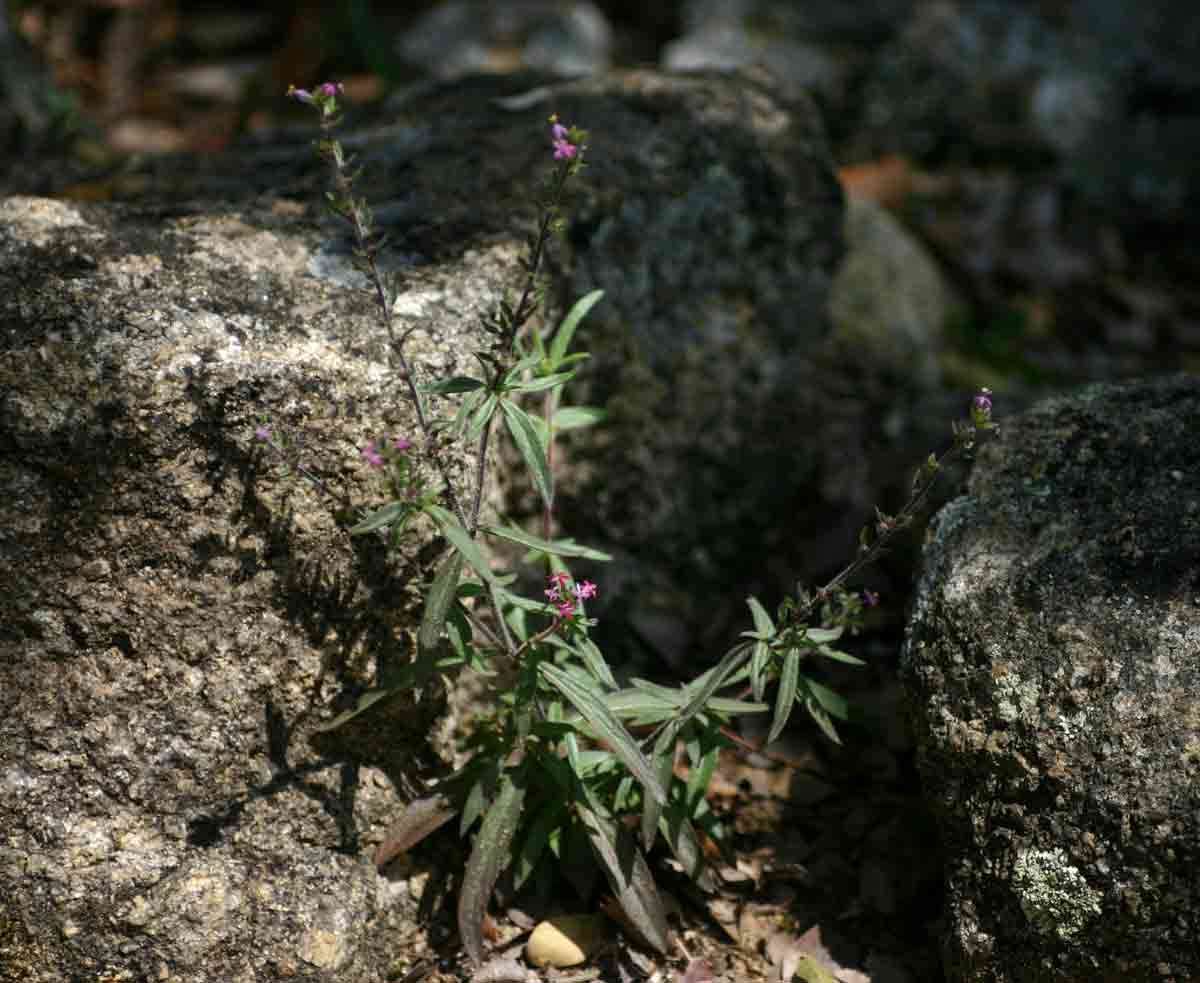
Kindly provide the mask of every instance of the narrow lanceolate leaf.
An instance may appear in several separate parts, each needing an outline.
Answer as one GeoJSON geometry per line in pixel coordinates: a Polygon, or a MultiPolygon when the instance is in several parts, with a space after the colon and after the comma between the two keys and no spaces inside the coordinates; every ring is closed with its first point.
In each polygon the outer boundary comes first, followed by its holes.
{"type": "Polygon", "coordinates": [[[755,642],[751,665],[751,682],[753,699],[760,702],[764,696],[767,679],[767,670],[769,666],[771,654],[770,647],[766,642],[760,640],[755,642]]]}
{"type": "Polygon", "coordinates": [[[552,365],[556,367],[564,357],[576,330],[583,319],[603,296],[603,290],[594,290],[577,300],[559,326],[551,342],[549,356],[552,365]]]}
{"type": "Polygon", "coordinates": [[[591,847],[622,909],[632,925],[655,950],[666,954],[669,944],[669,931],[664,908],[646,861],[629,834],[596,812],[587,803],[579,803],[578,813],[585,826],[591,847]]]}
{"type": "Polygon", "coordinates": [[[575,651],[580,655],[585,667],[596,679],[609,689],[617,689],[617,683],[600,649],[588,637],[583,637],[575,646],[575,651]]]}
{"type": "Polygon", "coordinates": [[[611,561],[611,555],[576,543],[570,539],[552,541],[543,539],[514,526],[505,527],[489,526],[480,526],[482,532],[528,547],[528,548],[552,555],[584,558],[604,562],[611,561]]]}
{"type": "Polygon", "coordinates": [[[498,398],[493,394],[489,394],[474,413],[465,434],[465,440],[472,442],[479,438],[494,415],[499,403],[498,398]]]}
{"type": "Polygon", "coordinates": [[[690,720],[705,709],[715,692],[726,684],[727,679],[746,661],[752,650],[752,645],[745,643],[736,646],[728,652],[692,695],[690,700],[670,726],[670,732],[676,736],[690,720]]]}
{"type": "Polygon", "coordinates": [[[426,511],[438,524],[446,538],[483,580],[496,587],[500,586],[495,575],[491,570],[478,546],[452,513],[440,506],[431,504],[426,506],[426,511]]]}
{"type": "Polygon", "coordinates": [[[761,636],[772,635],[776,631],[771,617],[756,598],[748,597],[747,603],[751,610],[756,632],[761,636]]]}
{"type": "Polygon", "coordinates": [[[716,877],[712,871],[705,863],[704,854],[694,827],[676,803],[660,818],[660,829],[672,852],[690,878],[698,884],[706,891],[715,891],[719,885],[716,877]]]}
{"type": "Polygon", "coordinates": [[[535,486],[548,509],[553,503],[553,481],[547,460],[544,444],[536,426],[529,416],[514,403],[502,399],[500,403],[509,431],[525,462],[535,486]]]}
{"type": "Polygon", "coordinates": [[[581,407],[564,407],[557,410],[552,418],[552,424],[555,430],[562,432],[575,429],[579,429],[595,425],[603,421],[607,415],[604,409],[593,407],[581,407]]]}
{"type": "Polygon", "coordinates": [[[784,659],[779,686],[776,696],[775,715],[767,739],[767,744],[774,742],[785,727],[795,701],[799,679],[801,653],[795,649],[788,651],[784,659]]]}
{"type": "Polygon", "coordinates": [[[444,395],[474,391],[483,388],[485,384],[481,381],[470,377],[462,376],[456,376],[420,386],[421,392],[434,395],[444,395]]]}
{"type": "Polygon", "coordinates": [[[842,651],[833,649],[827,645],[822,644],[818,646],[817,650],[820,655],[833,660],[847,664],[859,666],[866,665],[865,661],[842,651]]]}
{"type": "Polygon", "coordinates": [[[666,792],[655,771],[633,738],[601,697],[571,675],[556,666],[543,662],[537,669],[549,683],[559,690],[619,758],[633,776],[642,784],[646,795],[661,804],[666,803],[666,792]]]}
{"type": "Polygon", "coordinates": [[[507,391],[530,393],[544,391],[564,384],[575,376],[575,372],[557,372],[549,375],[535,378],[526,382],[518,382],[509,387],[507,391]]]}
{"type": "Polygon", "coordinates": [[[389,525],[401,519],[413,507],[407,502],[392,502],[374,512],[349,530],[352,535],[357,535],[372,531],[389,525]]]}
{"type": "Polygon", "coordinates": [[[438,644],[451,606],[454,601],[463,566],[463,555],[457,551],[452,551],[445,558],[431,586],[425,602],[425,607],[418,635],[418,643],[420,650],[427,652],[433,651],[438,644]]]}
{"type": "Polygon", "coordinates": [[[446,796],[439,793],[409,803],[398,818],[388,828],[374,855],[374,863],[381,868],[395,857],[407,851],[450,820],[457,811],[446,796]]]}
{"type": "Polygon", "coordinates": [[[813,627],[809,627],[805,629],[805,637],[807,641],[819,644],[829,643],[838,640],[844,632],[844,627],[838,627],[830,629],[813,627]]]}
{"type": "Polygon", "coordinates": [[[458,927],[463,944],[473,964],[480,965],[484,956],[482,926],[491,894],[500,875],[510,861],[510,853],[525,797],[524,777],[519,772],[504,774],[497,794],[486,814],[465,869],[458,907],[458,927]]]}
{"type": "Polygon", "coordinates": [[[810,690],[811,680],[801,679],[802,703],[812,719],[826,736],[833,742],[840,745],[841,741],[834,725],[833,720],[810,690]]]}
{"type": "MultiPolygon", "coordinates": [[[[641,828],[643,850],[649,852],[653,847],[664,806],[648,795],[643,797],[643,810],[641,828]]],[[[673,773],[673,763],[674,751],[673,747],[665,753],[656,756],[653,762],[657,767],[658,778],[664,788],[669,787],[673,773]]]]}

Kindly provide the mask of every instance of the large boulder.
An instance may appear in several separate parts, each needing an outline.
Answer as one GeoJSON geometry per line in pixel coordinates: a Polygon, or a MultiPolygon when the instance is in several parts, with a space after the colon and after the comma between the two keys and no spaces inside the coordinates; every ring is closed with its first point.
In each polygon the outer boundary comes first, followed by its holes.
{"type": "MultiPolygon", "coordinates": [[[[0,789],[0,946],[25,979],[382,980],[416,909],[404,877],[381,877],[364,856],[422,770],[436,764],[429,736],[445,707],[439,693],[389,704],[347,740],[312,742],[313,730],[408,657],[422,582],[439,552],[421,535],[392,556],[378,540],[348,538],[346,517],[383,494],[357,448],[380,434],[414,435],[415,424],[386,365],[386,342],[338,230],[314,231],[310,209],[323,183],[305,129],[210,161],[170,158],[117,177],[106,190],[128,202],[81,205],[30,197],[0,200],[0,450],[0,789]],[[263,417],[303,446],[301,463],[329,494],[302,476],[285,477],[253,431],[263,417]]],[[[663,415],[642,441],[623,437],[627,456],[698,446],[710,469],[696,489],[686,487],[687,461],[670,462],[653,508],[681,509],[755,465],[723,500],[751,507],[779,476],[736,454],[760,425],[779,437],[781,459],[808,435],[775,426],[805,353],[825,334],[824,293],[837,252],[841,203],[814,111],[738,79],[676,79],[640,72],[544,88],[545,79],[481,79],[409,92],[372,126],[346,135],[367,170],[362,188],[393,237],[383,263],[402,278],[396,318],[429,375],[469,370],[482,316],[500,288],[516,279],[532,199],[549,158],[544,117],[553,110],[593,131],[591,167],[551,264],[553,305],[598,284],[609,292],[589,342],[599,349],[598,399],[652,378],[650,406],[663,415]]],[[[655,511],[638,514],[638,528],[657,535],[655,511]]]]}
{"type": "Polygon", "coordinates": [[[944,508],[932,526],[903,660],[926,793],[937,813],[946,852],[947,918],[943,943],[947,977],[953,983],[1073,983],[1118,979],[1135,983],[1200,979],[1200,826],[1200,482],[1200,456],[1192,430],[1200,415],[1200,379],[1176,376],[1138,383],[1098,386],[1044,403],[1003,425],[1003,437],[982,451],[966,494],[944,508]]]}

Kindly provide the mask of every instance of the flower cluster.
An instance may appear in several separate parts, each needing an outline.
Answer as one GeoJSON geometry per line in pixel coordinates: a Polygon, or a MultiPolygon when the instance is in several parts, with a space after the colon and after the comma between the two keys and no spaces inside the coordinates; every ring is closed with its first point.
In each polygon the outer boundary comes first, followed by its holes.
{"type": "Polygon", "coordinates": [[[551,124],[551,139],[554,150],[553,156],[555,160],[567,160],[576,158],[579,152],[579,133],[572,128],[568,128],[559,122],[557,115],[552,115],[549,120],[551,124]]]}
{"type": "Polygon", "coordinates": [[[337,97],[345,91],[341,83],[325,82],[311,91],[293,86],[288,87],[287,96],[307,105],[311,105],[318,109],[323,117],[330,117],[336,114],[338,109],[337,97]]]}
{"type": "MultiPolygon", "coordinates": [[[[361,449],[360,453],[370,466],[376,468],[382,467],[385,463],[385,456],[388,452],[389,448],[377,449],[376,442],[372,440],[361,449]]],[[[394,437],[390,449],[394,453],[402,454],[410,449],[412,445],[408,439],[401,437],[394,437]]]]}
{"type": "Polygon", "coordinates": [[[565,620],[575,614],[580,603],[595,596],[598,589],[593,582],[586,580],[571,585],[569,576],[565,573],[561,572],[548,576],[548,587],[544,592],[549,604],[553,606],[557,617],[565,620]]]}

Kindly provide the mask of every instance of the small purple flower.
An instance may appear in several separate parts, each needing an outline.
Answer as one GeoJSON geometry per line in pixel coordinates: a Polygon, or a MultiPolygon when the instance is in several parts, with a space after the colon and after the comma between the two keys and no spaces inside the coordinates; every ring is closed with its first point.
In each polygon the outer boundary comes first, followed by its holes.
{"type": "Polygon", "coordinates": [[[295,99],[306,104],[313,104],[313,94],[307,90],[290,85],[286,93],[287,97],[295,99]]]}
{"type": "Polygon", "coordinates": [[[556,610],[559,617],[564,619],[572,616],[575,612],[575,603],[569,600],[565,600],[558,604],[556,610]]]}
{"type": "Polygon", "coordinates": [[[326,99],[331,99],[340,94],[345,90],[341,83],[335,83],[327,82],[318,87],[318,92],[326,99]]]}
{"type": "Polygon", "coordinates": [[[360,453],[370,466],[377,468],[382,466],[384,462],[382,455],[376,450],[373,441],[364,446],[360,453]]]}
{"type": "Polygon", "coordinates": [[[879,593],[864,589],[862,592],[862,602],[865,607],[872,607],[878,605],[879,601],[879,593]]]}
{"type": "Polygon", "coordinates": [[[408,450],[412,447],[412,443],[407,438],[401,437],[395,437],[393,441],[393,447],[398,451],[403,452],[408,450]]]}
{"type": "Polygon", "coordinates": [[[982,387],[972,401],[971,410],[972,422],[978,427],[984,427],[990,424],[992,408],[991,390],[982,387]]]}
{"type": "Polygon", "coordinates": [[[585,580],[575,585],[571,592],[580,600],[584,600],[596,596],[597,588],[593,582],[585,580]]]}
{"type": "Polygon", "coordinates": [[[254,432],[255,438],[261,441],[266,442],[270,440],[272,435],[270,428],[264,425],[260,425],[254,432]]]}
{"type": "Polygon", "coordinates": [[[550,119],[551,127],[551,137],[555,160],[573,159],[577,156],[579,148],[576,144],[571,142],[571,131],[565,126],[559,122],[557,115],[552,115],[550,119]]]}
{"type": "Polygon", "coordinates": [[[548,583],[561,590],[566,588],[569,582],[569,576],[564,572],[557,572],[547,576],[548,583]]]}

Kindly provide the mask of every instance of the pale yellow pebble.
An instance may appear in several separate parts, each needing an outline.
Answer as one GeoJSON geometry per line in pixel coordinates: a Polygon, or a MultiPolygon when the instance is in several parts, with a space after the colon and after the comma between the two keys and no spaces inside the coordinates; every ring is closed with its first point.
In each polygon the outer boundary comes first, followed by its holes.
{"type": "Polygon", "coordinates": [[[526,945],[526,956],[530,963],[538,967],[550,966],[564,968],[577,965],[587,960],[597,949],[605,938],[605,918],[599,915],[569,915],[553,918],[539,923],[534,929],[526,945]]]}

